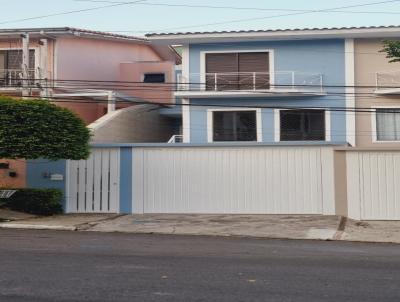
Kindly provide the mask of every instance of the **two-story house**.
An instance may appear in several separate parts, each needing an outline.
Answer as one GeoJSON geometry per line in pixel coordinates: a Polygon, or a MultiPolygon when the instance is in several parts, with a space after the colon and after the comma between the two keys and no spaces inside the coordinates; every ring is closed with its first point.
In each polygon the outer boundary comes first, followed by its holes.
{"type": "MultiPolygon", "coordinates": [[[[126,122],[118,121],[118,130],[111,127],[111,132],[104,128],[104,123],[93,125],[94,139],[105,141],[130,138],[134,141],[166,141],[173,134],[174,121],[156,114],[135,105],[155,102],[168,104],[173,102],[173,91],[165,89],[164,83],[175,81],[175,64],[180,62],[180,57],[172,47],[152,44],[148,39],[102,32],[66,27],[58,28],[36,28],[0,29],[0,95],[35,98],[40,97],[73,111],[81,117],[87,124],[91,124],[108,113],[121,108],[129,107],[116,115],[125,116],[126,122]]],[[[7,169],[0,169],[0,185],[21,187],[25,185],[26,163],[21,160],[16,161],[4,159],[7,169]]]]}
{"type": "MultiPolygon", "coordinates": [[[[23,96],[39,96],[49,98],[58,104],[74,111],[89,124],[107,113],[107,91],[115,92],[117,95],[128,96],[147,101],[171,103],[173,99],[172,92],[165,90],[162,84],[166,82],[173,82],[175,75],[175,63],[180,61],[180,57],[171,47],[151,44],[147,39],[135,37],[67,27],[59,28],[38,28],[0,29],[0,94],[23,96]],[[93,102],[67,102],[71,97],[93,98],[93,102]]],[[[133,104],[122,100],[117,103],[117,107],[125,107],[133,104]]]]}
{"type": "Polygon", "coordinates": [[[263,31],[215,32],[164,34],[150,34],[146,36],[155,43],[162,45],[181,44],[183,48],[182,55],[182,73],[175,96],[182,104],[182,128],[183,142],[192,144],[222,142],[253,142],[279,144],[355,144],[354,133],[346,129],[354,129],[354,116],[346,113],[346,107],[354,107],[354,100],[351,95],[346,94],[346,85],[354,80],[347,68],[346,62],[352,54],[347,50],[353,45],[353,41],[332,31],[320,30],[269,30],[263,31]]]}

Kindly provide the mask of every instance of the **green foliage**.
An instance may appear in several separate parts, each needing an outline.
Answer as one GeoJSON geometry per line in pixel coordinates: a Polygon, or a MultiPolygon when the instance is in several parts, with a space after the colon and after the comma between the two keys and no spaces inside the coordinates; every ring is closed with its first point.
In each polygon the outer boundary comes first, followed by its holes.
{"type": "Polygon", "coordinates": [[[89,145],[90,133],[82,120],[68,109],[62,108],[43,100],[33,100],[15,99],[8,97],[0,97],[0,158],[7,158],[14,159],[18,158],[31,159],[46,158],[51,160],[66,159],[74,159],[72,160],[86,159],[89,155],[89,145]]]}
{"type": "Polygon", "coordinates": [[[379,52],[385,52],[386,54],[386,58],[392,59],[388,61],[391,63],[394,62],[399,62],[400,60],[400,41],[388,40],[383,41],[383,43],[384,48],[379,52]]]}
{"type": "Polygon", "coordinates": [[[32,214],[45,216],[62,213],[62,207],[61,202],[63,194],[61,190],[55,189],[19,189],[9,198],[4,200],[5,202],[5,206],[13,210],[20,211],[32,214]]]}

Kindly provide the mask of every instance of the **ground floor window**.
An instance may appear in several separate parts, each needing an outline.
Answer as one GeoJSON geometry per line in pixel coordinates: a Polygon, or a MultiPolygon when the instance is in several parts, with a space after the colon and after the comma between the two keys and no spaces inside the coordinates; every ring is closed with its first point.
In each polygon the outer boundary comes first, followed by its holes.
{"type": "Polygon", "coordinates": [[[213,141],[257,141],[257,125],[256,110],[248,110],[244,111],[213,111],[213,131],[212,135],[213,141]]]}
{"type": "Polygon", "coordinates": [[[319,140],[325,140],[325,110],[308,109],[306,110],[280,110],[280,141],[296,141],[319,140]]]}
{"type": "Polygon", "coordinates": [[[400,108],[380,108],[376,110],[376,135],[377,141],[400,141],[400,108]]]}

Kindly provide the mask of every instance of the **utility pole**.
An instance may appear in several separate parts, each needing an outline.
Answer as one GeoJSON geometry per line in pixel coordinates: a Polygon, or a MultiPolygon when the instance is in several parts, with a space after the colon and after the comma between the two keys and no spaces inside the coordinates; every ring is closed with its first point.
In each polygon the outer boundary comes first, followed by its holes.
{"type": "Polygon", "coordinates": [[[116,110],[116,106],[115,101],[116,103],[116,97],[114,92],[113,91],[109,91],[108,94],[108,100],[107,113],[110,113],[116,110]]]}
{"type": "Polygon", "coordinates": [[[29,34],[25,33],[21,35],[22,39],[22,65],[21,63],[22,75],[23,79],[22,80],[22,96],[25,97],[29,96],[29,34]]]}

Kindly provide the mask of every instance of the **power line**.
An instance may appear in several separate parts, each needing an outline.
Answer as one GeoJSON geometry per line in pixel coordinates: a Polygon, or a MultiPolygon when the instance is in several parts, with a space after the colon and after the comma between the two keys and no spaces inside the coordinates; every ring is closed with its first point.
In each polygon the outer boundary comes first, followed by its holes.
{"type": "Polygon", "coordinates": [[[251,18],[239,19],[219,22],[207,23],[192,25],[187,26],[171,27],[172,28],[154,30],[138,31],[136,32],[156,32],[173,30],[180,29],[193,28],[207,26],[228,24],[245,22],[250,21],[262,20],[281,17],[292,16],[323,12],[334,10],[352,8],[358,7],[362,7],[388,3],[399,2],[399,0],[389,0],[391,1],[386,1],[366,3],[357,5],[344,6],[325,9],[315,10],[308,12],[297,12],[286,14],[282,14],[270,16],[251,18]]]}
{"type": "Polygon", "coordinates": [[[0,24],[14,23],[19,22],[31,20],[41,19],[56,16],[72,14],[76,13],[92,11],[101,9],[114,7],[132,4],[136,4],[137,3],[147,1],[145,0],[138,0],[136,1],[127,2],[121,3],[116,3],[108,5],[89,8],[62,12],[51,14],[37,16],[25,18],[10,20],[8,20],[0,22],[0,24]]]}
{"type": "MultiPolygon", "coordinates": [[[[295,9],[281,8],[274,8],[252,7],[223,6],[203,5],[180,4],[160,3],[152,3],[148,1],[144,3],[138,3],[138,5],[151,6],[174,7],[198,8],[217,9],[239,10],[241,11],[245,10],[254,11],[264,11],[297,12],[312,13],[316,10],[295,9]]],[[[400,12],[382,11],[357,11],[335,10],[332,10],[323,12],[330,13],[339,13],[362,14],[384,14],[395,15],[400,14],[400,12]]],[[[73,0],[79,2],[104,3],[124,3],[126,2],[118,1],[94,0],[73,0]]]]}

